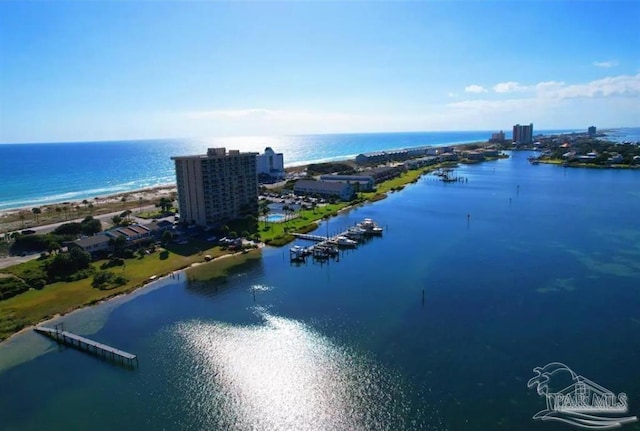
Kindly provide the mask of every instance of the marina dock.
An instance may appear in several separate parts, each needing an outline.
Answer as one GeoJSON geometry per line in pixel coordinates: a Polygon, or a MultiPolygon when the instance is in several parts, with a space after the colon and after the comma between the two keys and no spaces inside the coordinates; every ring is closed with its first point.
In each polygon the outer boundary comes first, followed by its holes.
{"type": "Polygon", "coordinates": [[[314,259],[322,261],[332,257],[340,258],[338,248],[356,248],[360,241],[372,236],[378,236],[382,234],[383,229],[375,224],[372,219],[365,219],[360,223],[358,223],[344,231],[332,236],[326,236],[311,234],[293,233],[293,235],[299,239],[317,242],[312,246],[308,247],[304,247],[297,245],[290,249],[290,260],[293,262],[305,262],[307,257],[311,255],[314,259]]]}
{"type": "Polygon", "coordinates": [[[40,326],[34,328],[35,331],[51,338],[59,343],[94,355],[117,364],[131,368],[138,366],[138,360],[136,355],[126,352],[72,333],[63,330],[62,325],[58,325],[54,328],[40,326]]]}

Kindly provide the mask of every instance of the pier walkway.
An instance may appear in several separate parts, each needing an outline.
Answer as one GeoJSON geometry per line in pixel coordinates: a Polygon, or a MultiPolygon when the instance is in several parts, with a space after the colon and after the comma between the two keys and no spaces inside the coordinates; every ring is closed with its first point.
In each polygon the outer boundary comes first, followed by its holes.
{"type": "MultiPolygon", "coordinates": [[[[308,234],[296,233],[292,233],[292,235],[300,239],[314,241],[319,242],[323,242],[328,240],[331,238],[327,237],[318,235],[308,234]]],[[[344,236],[344,233],[340,234],[344,236]]]]}
{"type": "Polygon", "coordinates": [[[111,361],[118,364],[132,368],[138,365],[138,361],[137,356],[112,347],[69,332],[57,327],[53,328],[39,326],[33,329],[39,333],[47,336],[62,344],[87,352],[111,361]]]}

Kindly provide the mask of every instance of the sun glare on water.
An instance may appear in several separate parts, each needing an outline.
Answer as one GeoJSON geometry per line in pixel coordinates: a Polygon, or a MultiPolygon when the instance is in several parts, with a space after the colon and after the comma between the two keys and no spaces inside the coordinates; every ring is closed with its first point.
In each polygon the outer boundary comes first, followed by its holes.
{"type": "Polygon", "coordinates": [[[191,400],[191,412],[199,417],[205,428],[256,430],[367,430],[402,429],[407,407],[399,384],[395,384],[388,372],[372,361],[338,346],[300,322],[272,315],[258,309],[257,314],[264,320],[262,325],[236,326],[220,323],[189,322],[178,325],[177,330],[191,356],[195,370],[184,384],[187,398],[191,400]]]}

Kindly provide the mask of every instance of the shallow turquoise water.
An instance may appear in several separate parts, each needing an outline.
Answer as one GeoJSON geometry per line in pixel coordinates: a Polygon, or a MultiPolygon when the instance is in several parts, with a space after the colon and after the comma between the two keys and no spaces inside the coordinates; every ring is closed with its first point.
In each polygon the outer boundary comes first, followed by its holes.
{"type": "MultiPolygon", "coordinates": [[[[189,283],[184,280],[162,279],[161,286],[111,308],[106,317],[99,307],[73,315],[71,329],[138,355],[141,367],[131,372],[78,352],[57,349],[0,373],[0,415],[3,430],[71,429],[241,429],[536,430],[563,430],[567,425],[534,422],[531,417],[544,407],[544,400],[526,386],[534,368],[557,360],[616,393],[627,392],[631,414],[640,414],[640,272],[640,172],[575,169],[529,165],[523,152],[511,159],[460,168],[457,173],[470,181],[446,185],[429,176],[382,201],[356,209],[320,227],[319,232],[336,231],[369,216],[386,228],[384,235],[341,255],[339,263],[296,265],[288,263],[285,249],[267,249],[259,262],[243,267],[224,284],[189,283]],[[95,331],[96,314],[105,324],[95,331]]],[[[25,344],[39,336],[27,333],[25,344]]],[[[629,424],[622,429],[640,429],[629,424]]]]}

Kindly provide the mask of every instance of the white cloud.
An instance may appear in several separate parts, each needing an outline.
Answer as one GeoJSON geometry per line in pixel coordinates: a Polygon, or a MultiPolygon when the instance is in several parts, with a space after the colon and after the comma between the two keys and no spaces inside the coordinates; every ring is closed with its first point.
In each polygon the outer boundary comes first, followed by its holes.
{"type": "Polygon", "coordinates": [[[619,64],[618,61],[614,60],[611,60],[607,61],[601,61],[599,62],[597,61],[593,63],[594,66],[604,68],[609,68],[617,66],[619,64]]]}
{"type": "Polygon", "coordinates": [[[601,97],[624,96],[640,96],[640,74],[634,75],[624,75],[608,77],[582,84],[574,84],[568,85],[563,82],[544,82],[536,85],[538,97],[554,98],[558,99],[575,98],[588,98],[601,97]]]}
{"type": "Polygon", "coordinates": [[[508,82],[504,82],[494,85],[493,90],[498,93],[505,93],[518,92],[530,90],[530,87],[520,85],[518,82],[510,81],[508,82]]]}
{"type": "Polygon", "coordinates": [[[448,95],[449,98],[453,98],[457,97],[457,94],[452,92],[449,92],[448,95]]]}
{"type": "Polygon", "coordinates": [[[485,88],[479,85],[477,85],[473,84],[466,87],[465,87],[464,91],[470,93],[486,93],[487,91],[485,88]]]}
{"type": "Polygon", "coordinates": [[[523,85],[513,82],[500,83],[493,87],[494,91],[505,94],[511,93],[510,98],[496,98],[496,95],[482,99],[472,99],[447,103],[444,112],[449,119],[461,122],[466,120],[467,128],[495,123],[497,119],[504,125],[531,121],[545,128],[556,128],[580,126],[584,123],[615,124],[637,124],[640,117],[640,105],[637,101],[640,96],[640,73],[635,75],[623,75],[607,77],[589,82],[571,84],[559,81],[546,81],[531,85],[523,85]],[[518,95],[512,93],[520,90],[524,92],[518,95]]]}

